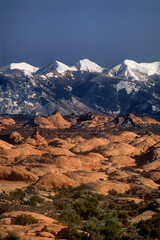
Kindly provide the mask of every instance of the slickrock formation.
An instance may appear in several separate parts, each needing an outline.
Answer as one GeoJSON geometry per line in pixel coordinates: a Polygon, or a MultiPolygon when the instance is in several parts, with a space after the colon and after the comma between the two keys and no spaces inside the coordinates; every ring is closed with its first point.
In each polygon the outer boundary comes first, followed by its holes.
{"type": "MultiPolygon", "coordinates": [[[[3,213],[3,205],[9,205],[11,212],[0,214],[0,230],[6,238],[7,231],[12,231],[18,233],[20,240],[56,239],[56,232],[65,227],[54,219],[59,219],[64,214],[75,214],[74,207],[68,204],[85,201],[92,196],[100,202],[102,211],[111,211],[115,204],[118,204],[115,212],[122,208],[127,217],[129,224],[143,220],[150,219],[155,213],[159,211],[159,203],[158,196],[160,177],[160,145],[159,124],[151,119],[139,117],[138,118],[131,114],[124,117],[107,116],[107,115],[88,113],[83,115],[79,118],[75,116],[76,121],[71,121],[68,116],[66,121],[57,110],[53,115],[46,117],[37,116],[32,123],[24,126],[19,124],[5,126],[1,131],[0,140],[0,193],[2,197],[0,200],[0,209],[3,213]],[[14,225],[12,221],[17,215],[22,213],[29,214],[38,219],[38,223],[27,226],[14,225]],[[146,207],[146,201],[154,197],[154,200],[146,207]],[[142,205],[135,206],[133,202],[127,203],[132,200],[136,203],[140,203],[142,205]],[[122,200],[126,202],[126,209],[125,204],[119,205],[122,200]],[[44,202],[37,202],[44,196],[44,202]],[[122,123],[113,123],[113,119],[122,123]],[[19,201],[17,195],[22,194],[19,201]],[[109,194],[109,197],[103,196],[109,194]],[[33,200],[38,199],[36,203],[33,200]],[[30,212],[34,210],[36,213],[30,212]],[[46,216],[53,216],[50,218],[46,216]]],[[[117,215],[121,225],[123,223],[117,215]]]]}
{"type": "Polygon", "coordinates": [[[34,119],[34,123],[37,125],[38,125],[39,128],[54,129],[55,129],[55,127],[47,118],[39,116],[38,116],[34,119]]]}
{"type": "Polygon", "coordinates": [[[111,141],[109,142],[124,142],[129,143],[135,139],[139,137],[138,136],[136,133],[132,132],[125,131],[121,133],[118,133],[118,135],[109,135],[105,136],[111,141]]]}
{"type": "Polygon", "coordinates": [[[63,118],[58,110],[56,111],[51,115],[47,117],[47,120],[53,124],[56,128],[64,129],[66,128],[70,128],[71,124],[72,123],[70,123],[63,118]]]}
{"type": "Polygon", "coordinates": [[[19,181],[34,182],[38,180],[38,177],[33,174],[30,172],[26,170],[22,167],[0,167],[0,180],[17,181],[19,181]]]}
{"type": "Polygon", "coordinates": [[[18,144],[22,143],[22,141],[24,138],[16,131],[12,132],[9,136],[9,142],[11,142],[13,144],[18,144]]]}
{"type": "Polygon", "coordinates": [[[71,148],[71,151],[77,153],[83,152],[87,152],[92,150],[97,147],[105,144],[109,144],[111,142],[107,139],[95,138],[90,139],[86,140],[81,143],[77,144],[75,147],[71,148]]]}
{"type": "Polygon", "coordinates": [[[11,118],[6,118],[0,117],[0,124],[8,126],[9,125],[15,125],[15,121],[11,118]]]}
{"type": "Polygon", "coordinates": [[[143,126],[156,125],[160,125],[160,122],[150,117],[146,116],[138,117],[133,114],[134,113],[129,113],[131,114],[128,114],[124,116],[119,116],[115,117],[115,120],[114,118],[113,122],[115,125],[124,126],[124,125],[131,126],[143,126]]]}
{"type": "Polygon", "coordinates": [[[110,143],[106,145],[102,145],[96,148],[95,147],[95,151],[101,154],[105,157],[113,156],[118,155],[132,155],[132,154],[136,155],[137,151],[138,150],[134,147],[126,143],[122,142],[112,142],[114,143],[110,143]]]}
{"type": "Polygon", "coordinates": [[[9,149],[13,148],[13,145],[10,144],[2,140],[0,140],[0,149],[9,149]]]}
{"type": "Polygon", "coordinates": [[[128,156],[124,155],[114,155],[116,156],[112,156],[109,158],[109,162],[111,162],[113,167],[118,168],[128,166],[134,166],[136,165],[135,161],[136,160],[128,156]]]}
{"type": "Polygon", "coordinates": [[[27,138],[26,143],[37,146],[48,146],[48,142],[44,139],[46,138],[44,138],[40,135],[38,127],[35,128],[35,133],[30,137],[27,138]]]}
{"type": "Polygon", "coordinates": [[[53,189],[54,187],[71,186],[77,186],[76,182],[72,179],[66,176],[66,175],[59,172],[56,172],[52,173],[48,173],[41,177],[38,181],[35,186],[39,188],[46,189],[53,189]]]}

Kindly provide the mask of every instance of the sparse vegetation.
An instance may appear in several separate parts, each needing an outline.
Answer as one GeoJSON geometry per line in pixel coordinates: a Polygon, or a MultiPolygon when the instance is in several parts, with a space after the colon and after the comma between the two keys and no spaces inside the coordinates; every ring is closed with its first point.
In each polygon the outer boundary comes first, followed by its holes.
{"type": "Polygon", "coordinates": [[[32,215],[22,214],[20,215],[15,216],[17,217],[12,218],[12,224],[19,225],[28,225],[38,223],[38,220],[33,217],[32,215]]]}
{"type": "Polygon", "coordinates": [[[8,231],[7,234],[7,236],[5,237],[0,236],[0,240],[18,240],[21,238],[14,232],[8,231]]]}

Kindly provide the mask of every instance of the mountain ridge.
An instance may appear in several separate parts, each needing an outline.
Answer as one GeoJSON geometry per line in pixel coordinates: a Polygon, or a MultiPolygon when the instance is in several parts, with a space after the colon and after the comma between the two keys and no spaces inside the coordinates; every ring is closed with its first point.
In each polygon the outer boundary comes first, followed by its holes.
{"type": "Polygon", "coordinates": [[[92,110],[104,113],[127,114],[131,112],[137,115],[157,115],[160,111],[160,94],[158,89],[160,88],[160,77],[159,70],[160,62],[156,62],[149,64],[142,63],[141,65],[130,60],[126,60],[122,63],[108,70],[101,67],[95,63],[87,59],[79,60],[79,65],[70,67],[58,61],[55,62],[45,67],[36,69],[34,66],[22,64],[10,65],[15,67],[6,66],[0,69],[0,104],[1,102],[0,114],[48,115],[58,109],[64,116],[74,112],[77,114],[82,114],[87,111],[92,111],[92,110]],[[27,69],[30,69],[30,74],[26,74],[27,69]],[[139,67],[138,69],[132,69],[135,65],[139,67]],[[129,69],[131,74],[125,74],[129,69]],[[154,73],[153,76],[149,74],[154,73]],[[148,70],[145,69],[149,66],[148,70]]]}

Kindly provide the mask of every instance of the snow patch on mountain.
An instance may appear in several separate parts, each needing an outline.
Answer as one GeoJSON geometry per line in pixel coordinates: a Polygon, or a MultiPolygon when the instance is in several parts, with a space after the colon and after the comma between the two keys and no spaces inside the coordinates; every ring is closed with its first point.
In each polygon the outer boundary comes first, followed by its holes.
{"type": "Polygon", "coordinates": [[[136,92],[138,92],[140,88],[139,86],[135,86],[137,85],[133,82],[124,81],[120,81],[116,86],[116,88],[117,92],[118,92],[123,89],[125,89],[128,95],[129,94],[133,91],[136,92]]]}

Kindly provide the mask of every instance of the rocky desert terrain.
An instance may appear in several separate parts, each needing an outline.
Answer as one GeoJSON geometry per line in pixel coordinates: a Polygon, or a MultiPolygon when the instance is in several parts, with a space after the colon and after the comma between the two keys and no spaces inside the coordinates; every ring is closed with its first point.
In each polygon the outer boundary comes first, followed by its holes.
{"type": "Polygon", "coordinates": [[[122,239],[160,239],[160,198],[159,194],[160,172],[160,122],[147,116],[140,117],[130,114],[123,116],[110,115],[91,112],[86,113],[80,116],[74,114],[64,117],[58,111],[47,117],[37,116],[25,121],[19,121],[14,118],[0,117],[0,239],[19,239],[23,240],[50,239],[81,239],[85,240],[122,239]]]}

